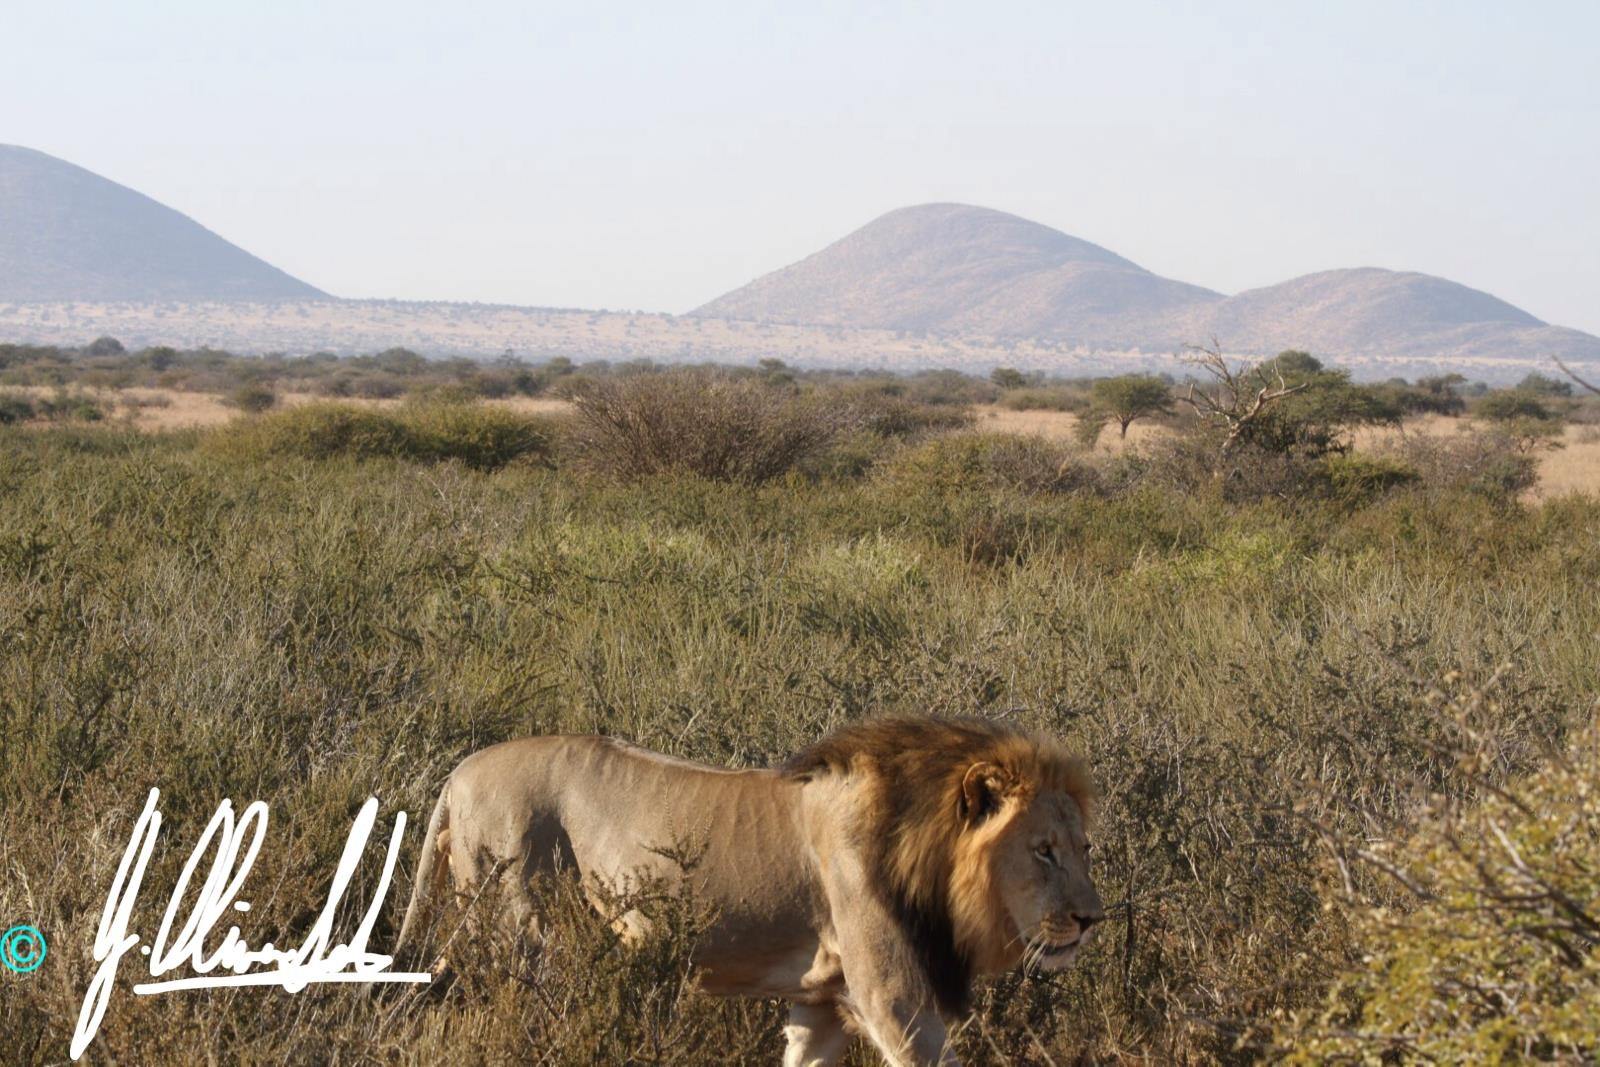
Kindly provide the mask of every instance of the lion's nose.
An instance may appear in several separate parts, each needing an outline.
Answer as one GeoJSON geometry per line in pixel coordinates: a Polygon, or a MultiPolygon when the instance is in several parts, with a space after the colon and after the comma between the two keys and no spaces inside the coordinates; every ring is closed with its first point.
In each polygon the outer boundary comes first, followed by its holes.
{"type": "Polygon", "coordinates": [[[1075,914],[1074,919],[1078,922],[1081,931],[1085,933],[1096,924],[1104,920],[1105,916],[1101,910],[1096,912],[1084,914],[1075,914]]]}

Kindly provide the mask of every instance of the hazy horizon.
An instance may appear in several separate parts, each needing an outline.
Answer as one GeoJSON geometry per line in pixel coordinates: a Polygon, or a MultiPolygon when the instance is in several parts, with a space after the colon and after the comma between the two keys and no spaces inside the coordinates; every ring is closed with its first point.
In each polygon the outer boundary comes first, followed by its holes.
{"type": "Polygon", "coordinates": [[[1501,297],[1547,321],[1600,334],[1599,80],[1588,51],[1600,26],[1600,8],[1565,2],[1511,10],[1488,4],[1342,5],[1337,11],[1232,3],[1200,15],[1130,4],[1111,11],[1025,5],[884,14],[825,4],[788,17],[703,5],[675,10],[528,10],[498,3],[445,14],[409,4],[355,5],[330,14],[307,2],[230,12],[183,0],[154,15],[108,5],[11,13],[13,84],[46,86],[23,111],[0,113],[0,141],[37,148],[152,196],[293,275],[337,295],[682,312],[812,252],[892,208],[933,201],[967,202],[1017,214],[1103,246],[1157,273],[1232,293],[1331,268],[1374,266],[1436,274],[1501,297]]]}

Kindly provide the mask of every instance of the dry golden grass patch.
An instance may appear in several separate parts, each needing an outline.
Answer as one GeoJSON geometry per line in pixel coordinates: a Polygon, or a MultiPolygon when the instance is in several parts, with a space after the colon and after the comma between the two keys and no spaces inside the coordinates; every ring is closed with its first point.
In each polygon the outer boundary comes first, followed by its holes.
{"type": "MultiPolygon", "coordinates": [[[[1073,413],[1041,409],[1021,411],[1008,409],[994,405],[977,405],[973,408],[979,429],[1044,437],[1049,440],[1073,440],[1078,418],[1073,413]]],[[[1130,426],[1126,440],[1121,438],[1113,426],[1103,431],[1096,446],[1097,450],[1116,452],[1160,436],[1166,432],[1162,427],[1148,422],[1135,422],[1130,426]]]]}
{"type": "Polygon", "coordinates": [[[558,398],[517,396],[508,398],[488,400],[484,403],[524,415],[560,415],[572,412],[575,408],[570,401],[558,398]]]}
{"type": "MultiPolygon", "coordinates": [[[[238,409],[228,406],[221,395],[160,388],[131,387],[124,389],[74,388],[69,391],[86,395],[102,405],[108,417],[125,420],[138,429],[151,432],[195,428],[204,428],[224,424],[240,414],[238,409]]],[[[36,397],[48,397],[58,392],[53,387],[25,386],[14,390],[36,397]]],[[[321,399],[310,394],[291,394],[279,395],[279,403],[290,405],[321,399]]],[[[364,404],[393,403],[384,401],[355,401],[364,404]]]]}
{"type": "Polygon", "coordinates": [[[1541,461],[1540,481],[1534,493],[1542,498],[1549,498],[1575,492],[1600,493],[1600,438],[1592,434],[1592,428],[1568,427],[1563,438],[1564,448],[1546,454],[1541,461]]]}
{"type": "MultiPolygon", "coordinates": [[[[228,405],[222,395],[160,388],[131,387],[124,389],[75,388],[71,392],[87,395],[104,406],[108,417],[127,420],[137,429],[153,432],[219,426],[239,416],[239,410],[228,405]]],[[[484,402],[490,405],[525,415],[561,414],[571,410],[569,401],[551,398],[514,397],[484,402]]],[[[403,403],[402,399],[335,398],[300,392],[287,392],[278,394],[278,405],[295,406],[333,399],[353,406],[386,409],[403,403]]],[[[24,386],[12,390],[36,397],[49,397],[57,391],[53,387],[24,386]]]]}

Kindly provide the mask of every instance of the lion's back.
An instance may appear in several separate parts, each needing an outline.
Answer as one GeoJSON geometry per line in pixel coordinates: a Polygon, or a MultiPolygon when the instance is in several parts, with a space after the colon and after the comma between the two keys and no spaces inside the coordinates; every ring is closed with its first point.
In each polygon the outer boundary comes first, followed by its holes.
{"type": "Polygon", "coordinates": [[[804,848],[799,822],[798,784],[768,770],[733,770],[711,767],[596,735],[553,735],[508,741],[482,750],[462,761],[447,783],[452,831],[467,848],[484,849],[500,858],[514,859],[532,849],[569,854],[583,874],[620,882],[641,873],[674,877],[685,863],[697,874],[697,881],[723,903],[770,892],[773,878],[794,879],[804,848]]]}

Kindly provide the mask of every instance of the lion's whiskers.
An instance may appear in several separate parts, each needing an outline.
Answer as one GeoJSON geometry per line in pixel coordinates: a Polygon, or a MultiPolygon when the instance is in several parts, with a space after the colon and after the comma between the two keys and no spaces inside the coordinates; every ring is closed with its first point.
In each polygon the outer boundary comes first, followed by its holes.
{"type": "Polygon", "coordinates": [[[1042,961],[1045,955],[1048,943],[1042,932],[1030,938],[1024,950],[1022,964],[1024,971],[1029,972],[1035,969],[1042,961]]]}

